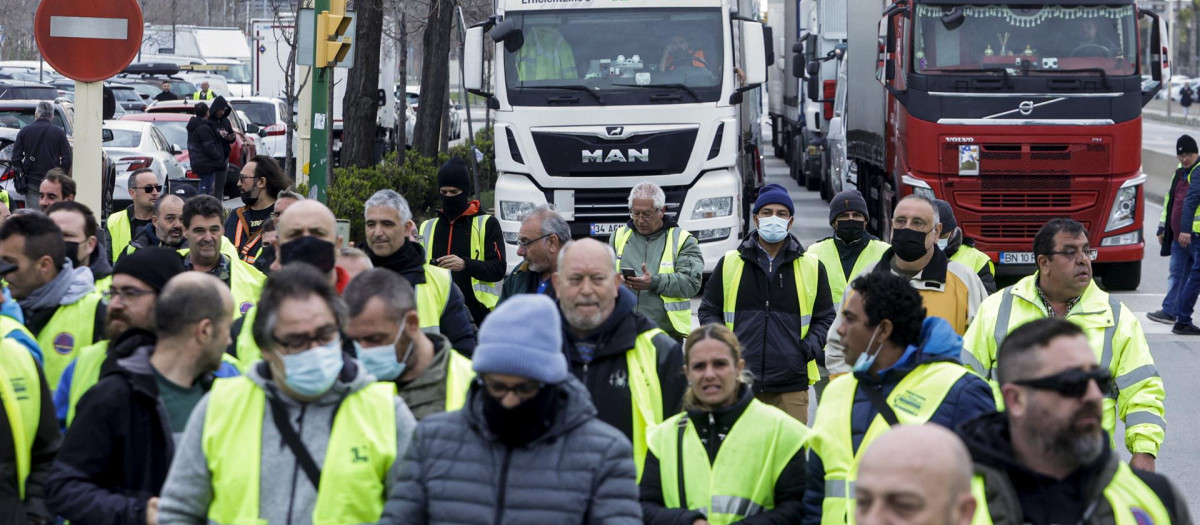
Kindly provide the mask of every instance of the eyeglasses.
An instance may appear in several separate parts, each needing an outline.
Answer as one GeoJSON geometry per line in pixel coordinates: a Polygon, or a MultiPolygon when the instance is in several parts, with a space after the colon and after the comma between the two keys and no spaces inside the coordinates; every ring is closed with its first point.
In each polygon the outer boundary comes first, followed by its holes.
{"type": "Polygon", "coordinates": [[[1097,369],[1090,371],[1086,371],[1079,369],[1071,369],[1054,375],[1034,379],[1014,381],[1015,384],[1031,387],[1037,389],[1054,391],[1066,397],[1079,398],[1086,394],[1090,382],[1094,380],[1099,388],[1100,393],[1107,396],[1112,391],[1112,373],[1106,369],[1097,369]]]}
{"type": "Polygon", "coordinates": [[[141,190],[148,194],[154,192],[152,193],[157,193],[163,190],[163,185],[148,185],[143,187],[134,187],[138,190],[141,190]]]}
{"type": "Polygon", "coordinates": [[[256,179],[257,177],[253,175],[249,176],[239,176],[239,181],[241,180],[252,179],[256,179]]]}
{"type": "Polygon", "coordinates": [[[537,238],[528,240],[524,240],[518,239],[517,242],[520,247],[524,248],[528,248],[532,244],[538,241],[548,237],[553,234],[546,234],[537,238]]]}
{"type": "Polygon", "coordinates": [[[488,379],[481,379],[480,381],[489,393],[494,397],[500,399],[511,393],[520,398],[527,398],[537,393],[544,385],[541,383],[530,381],[525,382],[515,385],[508,385],[488,379]]]}
{"type": "Polygon", "coordinates": [[[330,343],[338,334],[338,328],[333,325],[328,325],[319,329],[314,334],[297,334],[291,335],[281,338],[271,334],[272,340],[282,348],[292,353],[304,351],[314,347],[330,343]]]}
{"type": "Polygon", "coordinates": [[[1046,253],[1051,256],[1056,255],[1063,255],[1069,259],[1076,260],[1081,253],[1090,261],[1094,261],[1097,257],[1098,253],[1097,249],[1091,249],[1079,250],[1073,247],[1069,247],[1061,251],[1054,251],[1046,253]]]}
{"type": "Polygon", "coordinates": [[[634,219],[638,219],[651,218],[662,210],[657,210],[645,211],[630,211],[630,217],[634,219]]]}
{"type": "Polygon", "coordinates": [[[134,301],[147,295],[152,295],[157,293],[151,290],[145,290],[129,287],[123,287],[121,288],[112,288],[102,293],[104,299],[111,302],[114,297],[118,297],[125,301],[134,301]]]}

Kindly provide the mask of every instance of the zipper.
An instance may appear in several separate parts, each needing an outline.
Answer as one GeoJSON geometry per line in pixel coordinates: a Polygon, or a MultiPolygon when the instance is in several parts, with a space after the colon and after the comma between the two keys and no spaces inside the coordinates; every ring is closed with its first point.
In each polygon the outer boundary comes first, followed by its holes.
{"type": "MultiPolygon", "coordinates": [[[[712,412],[708,412],[709,434],[708,446],[712,447],[716,446],[717,448],[711,450],[719,450],[719,445],[717,441],[717,434],[715,418],[712,412]]],[[[716,454],[712,454],[710,457],[710,465],[714,464],[716,454]]]]}
{"type": "Polygon", "coordinates": [[[494,516],[494,524],[501,525],[503,522],[506,494],[507,479],[513,451],[513,447],[506,447],[505,453],[502,464],[499,488],[497,499],[496,510],[494,516]]]}

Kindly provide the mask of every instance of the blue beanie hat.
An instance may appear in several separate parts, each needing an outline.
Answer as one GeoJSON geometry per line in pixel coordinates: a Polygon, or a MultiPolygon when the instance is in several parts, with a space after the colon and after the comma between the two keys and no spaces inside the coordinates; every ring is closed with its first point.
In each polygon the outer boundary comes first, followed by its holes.
{"type": "Polygon", "coordinates": [[[478,335],[478,342],[473,355],[473,369],[477,374],[494,373],[518,376],[547,384],[558,384],[568,377],[567,362],[562,350],[561,318],[554,301],[542,294],[520,294],[505,301],[484,320],[478,335]]]}
{"type": "Polygon", "coordinates": [[[785,188],[778,184],[768,184],[761,188],[752,210],[756,215],[762,207],[768,204],[779,204],[785,206],[791,214],[795,214],[794,204],[792,199],[785,188]]]}

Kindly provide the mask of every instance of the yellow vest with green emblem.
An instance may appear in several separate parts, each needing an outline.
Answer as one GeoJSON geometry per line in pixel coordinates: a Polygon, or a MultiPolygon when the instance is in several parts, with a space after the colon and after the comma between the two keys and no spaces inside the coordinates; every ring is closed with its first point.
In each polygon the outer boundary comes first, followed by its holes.
{"type": "MultiPolygon", "coordinates": [[[[831,293],[831,297],[833,305],[840,305],[843,297],[844,291],[848,284],[846,276],[837,248],[835,239],[828,238],[810,246],[806,253],[814,254],[826,269],[827,279],[831,293]]],[[[859,255],[850,273],[851,278],[860,275],[867,266],[880,260],[885,252],[890,248],[890,244],[877,240],[870,240],[867,245],[859,255]]]]}
{"type": "Polygon", "coordinates": [[[808,428],[780,410],[753,399],[722,442],[714,462],[710,460],[692,422],[682,420],[685,414],[681,413],[650,429],[647,439],[649,449],[659,461],[662,493],[665,507],[699,510],[706,515],[707,522],[713,525],[726,525],[775,508],[774,489],[777,479],[792,458],[801,451],[810,432],[808,428]],[[681,456],[683,460],[684,486],[687,502],[680,502],[678,475],[681,456]],[[682,440],[684,449],[680,455],[679,426],[687,425],[682,440]]]}
{"type": "MultiPolygon", "coordinates": [[[[386,497],[384,479],[396,457],[398,444],[395,416],[395,385],[391,383],[374,383],[345,397],[336,414],[321,468],[320,485],[312,517],[313,525],[334,525],[378,522],[386,497]]],[[[246,524],[261,523],[259,493],[261,484],[262,437],[266,400],[264,391],[249,379],[240,377],[216,380],[210,393],[202,434],[202,447],[212,479],[212,497],[207,516],[210,523],[227,524],[246,524]]]]}
{"type": "Polygon", "coordinates": [[[106,227],[111,239],[111,251],[110,255],[113,263],[117,261],[118,257],[122,254],[131,241],[133,236],[131,219],[129,217],[128,209],[116,212],[109,216],[106,223],[106,227]]]}
{"type": "Polygon", "coordinates": [[[48,322],[35,337],[43,352],[44,369],[47,383],[51,391],[57,389],[59,379],[67,366],[76,358],[78,350],[93,344],[96,309],[102,298],[101,294],[93,291],[72,304],[60,306],[48,322]]]}
{"type": "MultiPolygon", "coordinates": [[[[1139,525],[1170,525],[1172,521],[1170,513],[1157,494],[1137,476],[1125,462],[1117,461],[1116,472],[1101,492],[1103,499],[1092,504],[1090,519],[1086,520],[1088,524],[1139,525]]],[[[978,504],[971,525],[994,525],[989,506],[1003,508],[1005,513],[1020,519],[1022,514],[1015,490],[1006,476],[998,475],[985,468],[981,474],[978,469],[972,481],[972,494],[978,504]],[[1004,487],[988,486],[989,478],[998,484],[1003,483],[1004,487]]],[[[1000,525],[1020,525],[1010,520],[1003,520],[1000,525]]]]}
{"type": "MultiPolygon", "coordinates": [[[[31,448],[37,436],[42,411],[41,386],[36,362],[26,346],[6,338],[0,341],[0,402],[9,425],[14,449],[18,493],[21,500],[25,499],[26,482],[31,470],[31,448]]],[[[15,329],[24,329],[19,323],[5,316],[0,316],[0,331],[6,334],[15,329]]]]}
{"type": "MultiPolygon", "coordinates": [[[[881,415],[876,415],[867,430],[856,453],[853,448],[852,426],[852,414],[858,381],[851,373],[833,379],[826,388],[818,408],[808,443],[811,450],[821,458],[825,470],[824,493],[821,521],[823,525],[854,524],[854,486],[861,453],[876,439],[891,428],[881,415]]],[[[923,424],[933,416],[946,396],[959,379],[970,372],[963,366],[949,361],[920,364],[901,380],[887,397],[887,402],[894,410],[900,424],[923,424]]]]}
{"type": "MultiPolygon", "coordinates": [[[[664,296],[660,296],[663,301],[665,310],[675,332],[687,336],[691,331],[691,298],[677,298],[664,296]]],[[[682,247],[691,234],[679,227],[673,227],[668,229],[666,241],[657,274],[670,274],[675,272],[675,262],[682,247]]],[[[621,258],[626,245],[634,230],[627,226],[623,226],[614,233],[614,249],[616,256],[616,272],[621,272],[621,258]]]]}
{"type": "MultiPolygon", "coordinates": [[[[1169,218],[1173,205],[1173,192],[1174,188],[1172,187],[1165,192],[1159,226],[1161,227],[1165,226],[1166,222],[1169,218]]],[[[1200,209],[1198,209],[1192,224],[1192,232],[1196,233],[1200,233],[1200,209]]],[[[1190,184],[1192,175],[1200,165],[1200,161],[1186,174],[1186,181],[1190,184]]],[[[1172,230],[1178,228],[1177,224],[1172,226],[1172,230]]],[[[1182,165],[1177,165],[1177,169],[1182,167],[1182,165]]],[[[1172,240],[1168,239],[1163,242],[1169,242],[1172,240]]]]}
{"type": "MultiPolygon", "coordinates": [[[[235,320],[244,315],[257,303],[261,294],[261,290],[266,278],[258,269],[238,258],[236,254],[230,256],[226,251],[226,245],[233,247],[223,236],[220,254],[228,258],[230,262],[230,272],[229,285],[235,308],[232,316],[235,320]]],[[[189,247],[177,251],[186,258],[190,252],[189,247]]]]}
{"type": "MultiPolygon", "coordinates": [[[[808,333],[813,307],[817,293],[816,286],[819,280],[819,268],[821,263],[816,255],[808,252],[792,261],[801,317],[800,336],[802,340],[808,333]]],[[[737,250],[732,250],[725,253],[722,271],[724,321],[728,329],[733,331],[740,283],[745,267],[745,261],[737,250]]],[[[815,358],[807,363],[807,376],[810,384],[815,384],[820,378],[815,358]]]]}
{"type": "MultiPolygon", "coordinates": [[[[485,243],[486,223],[490,216],[483,214],[474,217],[472,221],[470,245],[471,254],[470,258],[479,261],[486,260],[486,248],[485,243]]],[[[498,282],[486,282],[471,278],[472,290],[476,300],[489,309],[494,309],[499,299],[500,292],[498,282]]],[[[426,254],[433,258],[432,251],[433,237],[439,218],[433,218],[423,222],[419,228],[421,240],[421,244],[425,250],[426,254]]]]}
{"type": "Polygon", "coordinates": [[[446,393],[445,412],[460,410],[464,406],[468,390],[475,374],[472,368],[472,361],[451,349],[447,349],[450,353],[447,364],[446,377],[446,393]]]}
{"type": "Polygon", "coordinates": [[[962,245],[950,259],[966,266],[976,273],[980,271],[986,266],[993,275],[995,274],[994,264],[990,257],[982,251],[970,246],[962,245]]]}

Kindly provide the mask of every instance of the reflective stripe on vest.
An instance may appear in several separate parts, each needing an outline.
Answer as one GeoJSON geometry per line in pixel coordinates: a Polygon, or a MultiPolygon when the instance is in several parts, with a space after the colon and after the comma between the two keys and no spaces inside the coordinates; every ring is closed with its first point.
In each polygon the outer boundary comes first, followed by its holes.
{"type": "Polygon", "coordinates": [[[989,256],[979,250],[972,247],[963,245],[955,253],[949,260],[957,262],[966,266],[976,273],[980,272],[985,266],[988,267],[990,273],[995,274],[994,264],[989,256]]]}
{"type": "Polygon", "coordinates": [[[658,460],[664,507],[705,511],[708,524],[725,525],[774,508],[775,483],[794,455],[800,453],[810,430],[782,411],[753,399],[722,442],[714,461],[710,461],[693,423],[688,420],[683,445],[685,488],[688,501],[683,505],[678,494],[679,424],[684,414],[678,414],[651,429],[647,438],[648,446],[658,460]]]}
{"type": "Polygon", "coordinates": [[[111,241],[111,255],[112,261],[114,264],[122,253],[132,240],[132,223],[129,216],[128,210],[123,210],[109,215],[106,225],[111,241]]]}
{"type": "MultiPolygon", "coordinates": [[[[475,216],[472,220],[471,239],[470,243],[471,259],[479,261],[486,261],[486,223],[490,216],[485,214],[475,216]]],[[[472,290],[476,300],[489,309],[494,309],[499,299],[500,291],[497,282],[485,282],[471,277],[472,290]]],[[[432,257],[433,237],[439,218],[433,218],[423,222],[420,227],[421,243],[425,250],[432,257]]]]}
{"type": "Polygon", "coordinates": [[[66,423],[69,428],[75,414],[75,407],[86,391],[98,382],[102,365],[107,355],[109,340],[104,340],[81,349],[75,361],[75,366],[71,380],[66,423]]]}
{"type": "Polygon", "coordinates": [[[446,349],[449,353],[446,374],[446,395],[445,412],[460,410],[464,405],[470,385],[475,376],[471,360],[451,349],[446,349]]]}
{"type": "Polygon", "coordinates": [[[662,394],[657,368],[657,350],[652,339],[660,334],[666,336],[665,332],[657,327],[639,334],[635,341],[635,346],[626,352],[626,362],[632,407],[632,438],[634,459],[637,473],[637,479],[640,483],[647,448],[646,437],[649,428],[662,422],[664,417],[662,394]]]}
{"type": "MultiPolygon", "coordinates": [[[[818,407],[808,445],[821,459],[825,468],[825,495],[822,505],[822,525],[853,524],[854,483],[861,453],[876,439],[891,428],[882,416],[877,414],[868,428],[857,450],[853,449],[853,438],[851,434],[854,399],[859,383],[852,374],[845,374],[830,382],[818,407]]],[[[950,362],[934,362],[919,365],[904,377],[893,389],[886,400],[894,410],[900,424],[923,424],[932,417],[956,382],[969,372],[964,366],[950,362]]]]}
{"type": "MultiPolygon", "coordinates": [[[[687,336],[691,331],[691,299],[670,297],[663,295],[659,295],[664,304],[664,308],[675,332],[687,336]]],[[[682,247],[691,234],[679,227],[671,227],[668,231],[657,274],[670,274],[675,273],[675,262],[682,247]]],[[[626,226],[622,226],[614,235],[614,251],[616,255],[616,271],[620,273],[623,251],[634,230],[626,226]]]]}
{"type": "Polygon", "coordinates": [[[72,304],[60,306],[48,322],[37,335],[37,341],[43,352],[44,369],[47,383],[51,392],[55,391],[63,371],[75,358],[79,349],[93,344],[96,309],[103,297],[94,290],[72,304]]]}
{"type": "MultiPolygon", "coordinates": [[[[347,396],[337,410],[321,467],[320,485],[312,517],[313,525],[330,525],[377,522],[382,514],[385,497],[384,478],[395,459],[398,444],[395,416],[395,384],[388,382],[377,382],[347,396]]],[[[207,516],[209,521],[222,524],[259,523],[262,444],[266,397],[262,389],[246,377],[216,380],[210,393],[202,434],[202,447],[211,476],[212,497],[207,516]]]]}
{"type": "MultiPolygon", "coordinates": [[[[0,403],[10,428],[14,451],[18,492],[20,499],[25,500],[26,481],[31,471],[31,448],[37,436],[41,415],[41,386],[36,362],[26,347],[6,337],[0,343],[0,403]]],[[[24,329],[19,323],[5,316],[0,316],[0,330],[5,334],[17,329],[24,329]]]]}
{"type": "MultiPolygon", "coordinates": [[[[833,305],[840,305],[848,282],[834,239],[830,238],[810,246],[806,253],[814,253],[825,267],[833,305]]],[[[861,274],[868,265],[878,262],[891,245],[878,240],[870,240],[867,245],[859,255],[849,275],[853,278],[861,274]]]]}
{"type": "MultiPolygon", "coordinates": [[[[1118,525],[1168,525],[1172,523],[1171,514],[1157,494],[1136,475],[1126,463],[1118,461],[1115,472],[1101,493],[1104,497],[1089,508],[1091,518],[1086,522],[1118,525]]],[[[993,525],[990,506],[994,506],[1010,520],[1014,511],[1019,519],[1021,508],[1014,509],[1004,503],[1017,500],[1017,496],[1007,476],[988,468],[976,469],[971,488],[977,504],[971,525],[993,525]]]]}
{"type": "MultiPolygon", "coordinates": [[[[801,340],[807,335],[811,319],[812,311],[817,293],[816,289],[819,278],[820,262],[816,255],[808,252],[792,261],[801,318],[800,333],[801,340]]],[[[722,270],[724,320],[728,329],[733,332],[740,283],[746,263],[737,250],[726,251],[722,270]]],[[[807,362],[806,372],[810,384],[815,384],[820,378],[817,362],[813,359],[807,362]]]]}

